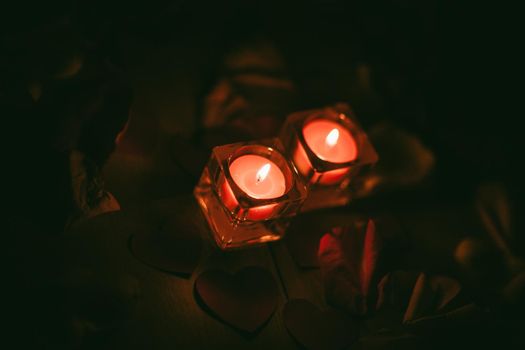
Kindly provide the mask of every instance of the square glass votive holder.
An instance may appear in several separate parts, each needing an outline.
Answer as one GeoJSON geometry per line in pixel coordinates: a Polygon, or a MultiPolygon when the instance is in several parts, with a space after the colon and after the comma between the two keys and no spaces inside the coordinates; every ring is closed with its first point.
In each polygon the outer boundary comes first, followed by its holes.
{"type": "Polygon", "coordinates": [[[281,131],[280,137],[288,155],[303,178],[309,188],[309,195],[303,206],[302,211],[345,205],[350,201],[354,193],[360,185],[359,176],[363,174],[377,162],[378,156],[367,136],[356,120],[352,111],[348,105],[343,103],[320,109],[297,112],[289,115],[281,131]]]}
{"type": "Polygon", "coordinates": [[[307,195],[307,187],[291,163],[284,154],[280,139],[274,139],[237,143],[215,147],[195,189],[194,194],[210,227],[212,236],[219,247],[224,250],[249,246],[277,240],[283,236],[292,216],[298,213],[307,195]]]}

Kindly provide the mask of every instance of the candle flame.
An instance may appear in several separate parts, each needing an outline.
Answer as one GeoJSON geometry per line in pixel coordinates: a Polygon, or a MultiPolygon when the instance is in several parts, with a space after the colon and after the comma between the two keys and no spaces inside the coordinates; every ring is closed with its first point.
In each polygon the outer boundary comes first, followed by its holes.
{"type": "Polygon", "coordinates": [[[327,135],[326,140],[326,144],[331,147],[335,146],[339,138],[339,130],[336,128],[335,128],[327,135]]]}
{"type": "Polygon", "coordinates": [[[271,165],[268,163],[267,163],[260,168],[256,175],[256,182],[258,183],[265,180],[269,173],[271,165]]]}

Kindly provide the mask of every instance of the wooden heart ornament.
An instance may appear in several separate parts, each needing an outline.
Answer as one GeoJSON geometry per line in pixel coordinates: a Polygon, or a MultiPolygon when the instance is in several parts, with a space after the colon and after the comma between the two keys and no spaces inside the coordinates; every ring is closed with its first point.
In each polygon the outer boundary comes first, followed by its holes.
{"type": "Polygon", "coordinates": [[[214,316],[237,329],[249,333],[253,333],[260,329],[270,318],[274,312],[277,304],[278,290],[275,281],[270,272],[260,267],[247,267],[233,275],[227,272],[219,270],[210,270],[202,273],[195,282],[195,294],[202,307],[214,316]]]}
{"type": "Polygon", "coordinates": [[[291,299],[285,306],[283,312],[284,321],[287,328],[294,339],[307,349],[314,350],[320,349],[325,350],[337,350],[346,348],[357,339],[357,325],[352,319],[340,312],[332,309],[321,311],[314,305],[308,301],[303,299],[291,299]]]}

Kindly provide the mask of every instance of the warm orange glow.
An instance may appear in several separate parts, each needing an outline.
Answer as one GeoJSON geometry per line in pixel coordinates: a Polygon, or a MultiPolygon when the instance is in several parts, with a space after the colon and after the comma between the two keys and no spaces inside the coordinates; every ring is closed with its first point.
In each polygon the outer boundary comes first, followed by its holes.
{"type": "Polygon", "coordinates": [[[256,179],[257,183],[258,183],[265,180],[269,173],[271,166],[269,163],[267,163],[260,168],[256,175],[256,179]]]}
{"type": "Polygon", "coordinates": [[[336,145],[339,138],[339,130],[336,128],[334,128],[327,136],[325,142],[326,140],[326,144],[330,147],[332,147],[336,145]]]}

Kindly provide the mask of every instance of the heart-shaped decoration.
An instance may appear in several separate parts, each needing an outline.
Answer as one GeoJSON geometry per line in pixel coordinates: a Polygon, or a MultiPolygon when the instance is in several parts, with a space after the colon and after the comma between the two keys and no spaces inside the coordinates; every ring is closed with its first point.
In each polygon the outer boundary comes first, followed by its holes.
{"type": "Polygon", "coordinates": [[[199,233],[197,227],[181,220],[176,220],[158,230],[140,234],[131,237],[130,248],[134,256],[146,264],[161,270],[180,275],[183,277],[189,277],[195,269],[198,264],[202,248],[202,241],[199,233]]]}
{"type": "Polygon", "coordinates": [[[269,271],[259,267],[247,267],[233,275],[227,272],[219,270],[210,270],[202,273],[195,282],[195,289],[196,295],[204,305],[204,309],[221,320],[239,330],[251,333],[256,331],[269,320],[275,310],[277,304],[278,290],[274,279],[269,271]]]}
{"type": "Polygon", "coordinates": [[[283,311],[284,322],[289,332],[295,340],[308,349],[313,350],[321,349],[324,350],[339,350],[347,347],[357,339],[357,325],[351,318],[340,312],[332,309],[321,311],[314,305],[308,301],[303,299],[294,299],[287,302],[283,311]]]}

